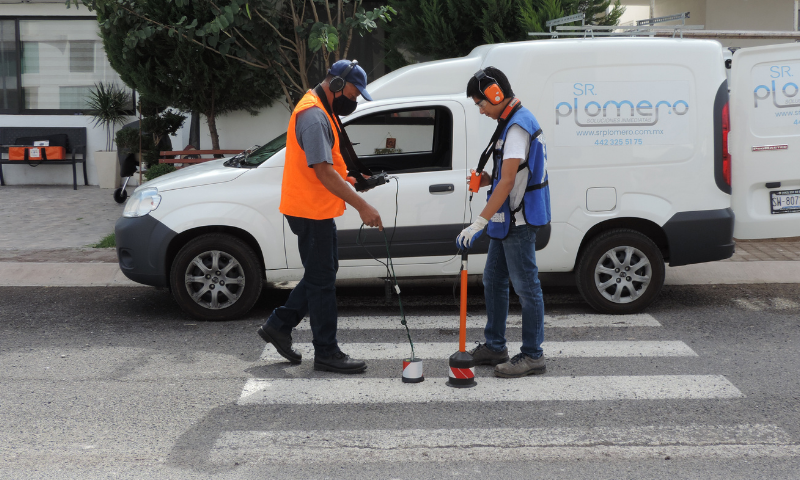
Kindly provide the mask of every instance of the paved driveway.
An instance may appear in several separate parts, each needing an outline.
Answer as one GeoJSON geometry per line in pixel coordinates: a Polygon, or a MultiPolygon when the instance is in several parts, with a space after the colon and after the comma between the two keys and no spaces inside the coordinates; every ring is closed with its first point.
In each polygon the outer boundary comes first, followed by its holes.
{"type": "Polygon", "coordinates": [[[98,242],[113,231],[115,222],[122,215],[123,207],[112,199],[112,190],[91,186],[78,187],[77,192],[64,186],[0,186],[0,256],[4,250],[7,257],[11,249],[19,254],[32,250],[46,250],[84,247],[98,242]]]}

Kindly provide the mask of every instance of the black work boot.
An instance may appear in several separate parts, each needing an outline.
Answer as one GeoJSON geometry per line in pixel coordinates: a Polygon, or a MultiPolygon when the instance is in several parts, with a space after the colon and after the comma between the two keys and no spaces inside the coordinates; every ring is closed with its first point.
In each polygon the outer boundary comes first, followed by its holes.
{"type": "Polygon", "coordinates": [[[290,362],[294,364],[300,364],[302,359],[302,355],[292,349],[292,341],[291,334],[285,334],[265,324],[258,329],[258,333],[265,342],[270,343],[275,347],[278,353],[290,362]]]}
{"type": "Polygon", "coordinates": [[[328,357],[315,356],[314,365],[314,370],[325,371],[348,374],[352,374],[361,373],[365,371],[367,367],[364,361],[352,359],[341,351],[339,351],[328,357]]]}
{"type": "Polygon", "coordinates": [[[474,364],[477,365],[489,365],[493,366],[510,361],[509,360],[508,349],[506,348],[499,352],[492,350],[484,344],[479,343],[476,347],[468,352],[473,356],[474,364]]]}

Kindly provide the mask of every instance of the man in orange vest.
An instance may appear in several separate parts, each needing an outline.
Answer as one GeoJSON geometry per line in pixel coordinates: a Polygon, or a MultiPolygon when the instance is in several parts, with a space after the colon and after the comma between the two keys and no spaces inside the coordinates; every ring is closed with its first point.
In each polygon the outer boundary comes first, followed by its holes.
{"type": "Polygon", "coordinates": [[[336,337],[337,325],[337,305],[335,293],[335,281],[338,268],[338,252],[335,219],[343,214],[346,203],[356,209],[365,225],[383,230],[381,218],[377,210],[361,198],[351,186],[355,179],[347,176],[347,169],[339,147],[340,140],[331,114],[348,115],[356,109],[358,95],[372,101],[366,89],[367,75],[356,61],[340,60],[332,65],[325,80],[316,88],[307,92],[294,109],[288,127],[280,209],[298,240],[299,251],[304,269],[303,278],[293,290],[284,306],[275,309],[258,332],[264,341],[273,345],[279,353],[291,363],[300,364],[302,355],[293,350],[291,331],[309,313],[315,353],[314,369],[342,373],[361,373],[367,369],[364,361],[352,359],[339,349],[336,337]]]}

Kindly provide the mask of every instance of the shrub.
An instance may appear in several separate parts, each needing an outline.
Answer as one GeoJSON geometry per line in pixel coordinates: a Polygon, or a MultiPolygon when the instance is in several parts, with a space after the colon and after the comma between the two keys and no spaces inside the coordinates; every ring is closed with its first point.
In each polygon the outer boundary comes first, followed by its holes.
{"type": "Polygon", "coordinates": [[[151,180],[165,174],[175,171],[177,169],[171,164],[153,164],[144,172],[144,176],[149,180],[151,180]]]}

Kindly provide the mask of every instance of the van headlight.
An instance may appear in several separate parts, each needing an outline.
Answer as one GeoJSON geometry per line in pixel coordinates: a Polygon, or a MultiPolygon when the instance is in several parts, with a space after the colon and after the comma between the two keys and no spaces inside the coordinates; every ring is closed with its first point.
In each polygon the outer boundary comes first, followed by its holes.
{"type": "Polygon", "coordinates": [[[161,197],[156,188],[146,188],[134,193],[128,201],[124,209],[123,216],[126,217],[140,217],[148,214],[156,209],[159,205],[161,201],[161,197]]]}

